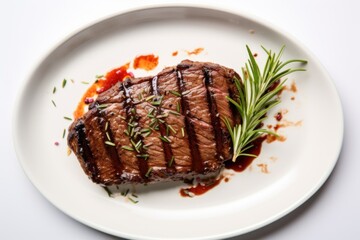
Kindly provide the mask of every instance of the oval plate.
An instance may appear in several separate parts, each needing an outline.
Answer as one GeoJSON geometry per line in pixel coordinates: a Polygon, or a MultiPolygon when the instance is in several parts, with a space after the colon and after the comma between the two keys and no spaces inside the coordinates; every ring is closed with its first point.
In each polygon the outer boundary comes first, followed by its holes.
{"type": "MultiPolygon", "coordinates": [[[[161,6],[139,9],[119,14],[98,22],[78,32],[65,40],[46,56],[23,86],[17,102],[14,118],[14,140],[19,161],[32,182],[46,198],[65,213],[83,223],[104,232],[122,237],[140,239],[214,239],[235,236],[257,229],[278,219],[298,207],[318,190],[328,177],[336,163],[341,146],[343,134],[343,119],[340,101],[331,79],[311,53],[296,40],[270,26],[244,14],[198,6],[161,6]],[[186,58],[195,60],[216,62],[240,72],[247,58],[245,47],[247,43],[257,55],[258,62],[263,63],[266,56],[260,46],[277,51],[285,44],[286,48],[283,59],[295,58],[308,60],[307,71],[291,75],[287,83],[296,85],[297,91],[283,91],[281,105],[269,117],[277,111],[285,111],[284,119],[293,126],[278,130],[287,140],[283,142],[265,143],[261,154],[245,172],[237,173],[227,170],[228,180],[206,194],[193,198],[184,198],[179,195],[180,183],[158,184],[137,190],[139,203],[133,204],[124,197],[109,198],[103,189],[89,181],[81,169],[74,155],[67,156],[66,138],[61,136],[70,123],[63,116],[70,116],[87,87],[82,81],[94,81],[97,74],[101,74],[130,61],[138,55],[153,53],[159,56],[159,66],[152,72],[134,71],[136,76],[155,74],[164,67],[174,65],[186,58]],[[204,49],[197,55],[186,52],[198,48],[204,49]],[[61,88],[64,77],[67,81],[66,87],[61,88]],[[265,174],[261,166],[268,166],[265,174]],[[60,142],[57,147],[53,142],[60,142]],[[54,86],[58,90],[53,93],[54,86]]],[[[277,124],[271,122],[272,116],[267,124],[277,124]]]]}

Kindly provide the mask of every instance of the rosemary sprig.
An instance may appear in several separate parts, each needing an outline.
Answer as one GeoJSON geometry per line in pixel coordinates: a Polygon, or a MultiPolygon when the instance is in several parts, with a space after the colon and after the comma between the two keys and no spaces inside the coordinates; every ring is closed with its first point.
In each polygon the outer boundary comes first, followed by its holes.
{"type": "Polygon", "coordinates": [[[233,98],[226,97],[235,107],[241,116],[241,124],[237,124],[233,127],[228,118],[223,118],[231,137],[233,145],[233,156],[232,161],[236,161],[237,157],[242,156],[255,156],[245,152],[252,147],[252,142],[264,133],[276,135],[276,133],[263,128],[259,127],[262,122],[266,119],[266,113],[281,101],[274,96],[280,92],[286,79],[280,81],[280,79],[291,73],[299,71],[306,71],[302,68],[288,68],[284,69],[289,63],[300,63],[304,64],[308,62],[304,60],[295,59],[282,62],[281,59],[284,49],[284,45],[280,50],[278,54],[274,53],[270,50],[263,48],[267,55],[267,59],[262,73],[249,47],[246,46],[249,57],[248,63],[245,64],[245,69],[243,69],[243,79],[234,78],[236,87],[238,91],[238,95],[233,98]]]}

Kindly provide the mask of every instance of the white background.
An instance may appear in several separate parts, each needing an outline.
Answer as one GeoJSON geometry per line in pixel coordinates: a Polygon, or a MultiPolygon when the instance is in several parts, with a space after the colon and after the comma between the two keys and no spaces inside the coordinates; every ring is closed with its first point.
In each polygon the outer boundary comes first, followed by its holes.
{"type": "MultiPolygon", "coordinates": [[[[214,6],[218,4],[229,6],[259,17],[290,33],[307,46],[319,59],[333,78],[342,102],[345,120],[345,131],[343,147],[338,163],[325,185],[308,201],[295,211],[276,222],[259,230],[233,239],[358,239],[360,232],[358,217],[360,213],[360,162],[359,141],[360,133],[358,125],[360,121],[359,93],[360,83],[359,75],[360,65],[360,2],[347,0],[337,1],[292,1],[273,0],[269,1],[237,1],[223,0],[221,1],[198,1],[214,6]]],[[[65,215],[46,200],[28,180],[16,158],[11,134],[12,113],[15,98],[20,85],[43,56],[65,37],[82,27],[108,15],[139,5],[147,5],[161,1],[80,0],[53,1],[37,0],[26,1],[14,0],[5,2],[1,0],[0,40],[1,122],[0,153],[1,165],[0,184],[1,188],[0,203],[0,239],[118,239],[92,229],[79,223],[65,215]]]]}

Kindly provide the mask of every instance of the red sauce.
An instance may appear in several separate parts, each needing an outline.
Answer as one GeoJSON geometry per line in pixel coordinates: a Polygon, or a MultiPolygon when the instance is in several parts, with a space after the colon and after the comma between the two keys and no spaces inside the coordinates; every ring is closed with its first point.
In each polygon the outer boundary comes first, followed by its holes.
{"type": "Polygon", "coordinates": [[[172,54],[172,56],[177,56],[178,55],[178,51],[174,51],[172,54]]]}
{"type": "Polygon", "coordinates": [[[263,163],[259,164],[256,165],[259,167],[260,167],[261,172],[264,173],[268,174],[269,173],[268,166],[267,164],[263,163]]]}
{"type": "Polygon", "coordinates": [[[259,55],[256,53],[254,53],[253,56],[256,57],[259,55]]]}
{"type": "Polygon", "coordinates": [[[119,81],[121,81],[127,77],[133,77],[133,73],[129,72],[128,73],[129,63],[126,64],[118,68],[116,68],[107,73],[103,78],[99,79],[89,87],[85,93],[82,97],[76,109],[73,114],[74,118],[77,119],[82,116],[85,112],[85,106],[93,102],[96,95],[107,90],[117,83],[119,81]]]}
{"type": "MultiPolygon", "coordinates": [[[[238,157],[235,162],[234,162],[230,160],[225,162],[225,168],[230,169],[231,169],[237,172],[241,172],[245,170],[252,162],[255,158],[256,157],[246,156],[240,156],[242,157],[238,157]]],[[[253,147],[250,148],[246,153],[252,154],[257,156],[260,154],[261,150],[262,143],[266,138],[266,136],[264,136],[257,139],[253,142],[253,147]]]]}
{"type": "Polygon", "coordinates": [[[143,55],[137,56],[134,60],[133,65],[134,69],[143,69],[147,71],[148,71],[152,70],[156,68],[158,64],[158,56],[152,55],[154,54],[150,54],[148,55],[143,55]]]}
{"type": "Polygon", "coordinates": [[[186,188],[181,188],[180,191],[180,195],[184,197],[191,197],[201,195],[207,192],[219,184],[224,178],[224,176],[221,176],[220,178],[213,181],[210,182],[212,183],[198,183],[197,185],[186,188]]]}
{"type": "Polygon", "coordinates": [[[279,112],[274,116],[277,121],[281,121],[282,117],[283,117],[281,112],[279,112]]]}
{"type": "Polygon", "coordinates": [[[186,51],[188,55],[197,55],[201,53],[204,49],[205,48],[197,48],[191,51],[186,51]]]}

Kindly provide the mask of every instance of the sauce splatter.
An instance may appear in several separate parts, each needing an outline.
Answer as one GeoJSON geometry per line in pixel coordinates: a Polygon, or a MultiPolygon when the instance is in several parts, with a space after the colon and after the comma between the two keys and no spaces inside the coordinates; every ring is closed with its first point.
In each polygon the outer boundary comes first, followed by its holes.
{"type": "Polygon", "coordinates": [[[172,56],[177,56],[178,55],[178,51],[174,51],[172,54],[172,56]]]}
{"type": "Polygon", "coordinates": [[[133,77],[133,75],[130,71],[129,73],[128,70],[130,63],[128,63],[118,68],[116,68],[107,73],[104,77],[98,79],[90,86],[82,97],[76,109],[73,114],[74,118],[77,119],[82,116],[83,116],[86,111],[86,109],[87,105],[93,102],[95,97],[100,93],[106,91],[118,82],[128,77],[133,77]]]}
{"type": "Polygon", "coordinates": [[[292,126],[296,126],[297,127],[302,125],[302,121],[301,120],[299,121],[293,122],[285,120],[281,121],[283,122],[277,124],[274,126],[274,130],[276,131],[281,128],[292,126]]]}
{"type": "Polygon", "coordinates": [[[281,120],[283,116],[282,117],[282,112],[277,112],[279,113],[275,114],[274,118],[278,121],[282,121],[281,120]]]}
{"type": "Polygon", "coordinates": [[[201,53],[202,51],[203,53],[204,48],[197,48],[191,51],[186,51],[189,56],[192,55],[197,55],[201,53]]]}
{"type": "Polygon", "coordinates": [[[268,166],[268,165],[264,163],[257,164],[258,167],[260,167],[261,172],[264,173],[268,174],[269,173],[268,166]]]}
{"type": "MultiPolygon", "coordinates": [[[[193,186],[186,188],[181,188],[180,191],[180,195],[184,197],[192,197],[196,196],[201,195],[207,192],[218,185],[224,178],[224,176],[220,176],[220,178],[206,183],[202,182],[199,183],[194,186],[193,186]]],[[[225,180],[226,182],[229,180],[225,180]]]]}
{"type": "MultiPolygon", "coordinates": [[[[253,161],[256,157],[250,156],[240,156],[242,157],[238,157],[235,162],[231,161],[226,161],[225,164],[225,168],[227,169],[231,169],[237,172],[241,172],[245,170],[253,161]]],[[[253,146],[245,153],[251,154],[257,156],[260,154],[261,150],[262,143],[266,138],[266,136],[264,136],[257,139],[253,142],[253,146]]]]}
{"type": "Polygon", "coordinates": [[[158,65],[158,61],[159,57],[154,55],[155,54],[150,54],[148,55],[143,55],[137,56],[134,60],[133,65],[134,69],[143,69],[147,71],[149,71],[155,69],[158,65]]]}
{"type": "Polygon", "coordinates": [[[269,143],[276,141],[276,140],[282,142],[286,141],[286,137],[281,135],[277,135],[276,137],[276,135],[268,134],[266,137],[266,142],[269,143]]]}

